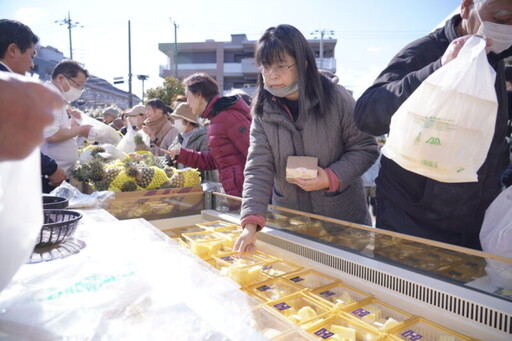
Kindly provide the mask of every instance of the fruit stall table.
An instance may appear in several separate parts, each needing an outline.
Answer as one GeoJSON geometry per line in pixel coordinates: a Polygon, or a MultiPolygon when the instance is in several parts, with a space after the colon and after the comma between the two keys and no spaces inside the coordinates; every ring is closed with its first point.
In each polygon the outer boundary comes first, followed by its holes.
{"type": "Polygon", "coordinates": [[[217,199],[224,196],[214,193],[210,208],[200,214],[148,222],[143,219],[118,220],[104,210],[86,210],[74,237],[75,241],[81,241],[79,248],[62,259],[50,260],[43,255],[31,259],[35,264],[25,264],[0,296],[0,339],[55,339],[240,340],[334,340],[334,334],[351,338],[350,331],[357,329],[356,340],[412,340],[422,336],[421,340],[509,340],[512,332],[512,308],[510,296],[491,285],[480,265],[486,256],[461,248],[449,249],[438,243],[430,244],[426,241],[284,209],[273,208],[267,218],[268,223],[258,235],[257,253],[243,261],[243,267],[229,268],[236,256],[223,249],[228,230],[239,221],[238,212],[228,210],[225,205],[217,205],[217,199]],[[201,243],[200,237],[211,233],[218,235],[195,249],[195,243],[201,243]],[[324,233],[337,224],[344,230],[340,236],[324,233]],[[261,272],[253,273],[254,266],[260,267],[261,272]],[[199,253],[204,261],[189,251],[199,253]]]}

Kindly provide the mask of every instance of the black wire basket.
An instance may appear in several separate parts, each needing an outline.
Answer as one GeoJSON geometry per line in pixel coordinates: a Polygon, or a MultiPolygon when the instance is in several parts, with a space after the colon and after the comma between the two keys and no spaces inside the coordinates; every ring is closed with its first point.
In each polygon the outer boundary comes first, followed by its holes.
{"type": "Polygon", "coordinates": [[[75,231],[79,221],[82,217],[82,214],[74,211],[66,210],[44,210],[44,223],[40,232],[36,248],[41,247],[53,246],[54,245],[65,242],[68,238],[72,236],[75,231]]]}
{"type": "Polygon", "coordinates": [[[53,196],[43,195],[43,209],[62,209],[67,207],[69,203],[68,204],[68,199],[61,197],[57,196],[53,196]]]}

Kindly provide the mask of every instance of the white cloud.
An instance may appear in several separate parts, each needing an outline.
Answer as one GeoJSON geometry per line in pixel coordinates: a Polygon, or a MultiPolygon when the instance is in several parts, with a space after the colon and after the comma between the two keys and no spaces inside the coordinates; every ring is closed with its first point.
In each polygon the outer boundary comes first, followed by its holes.
{"type": "Polygon", "coordinates": [[[46,11],[44,9],[40,8],[23,8],[16,11],[15,18],[15,19],[29,26],[30,27],[34,26],[38,24],[42,21],[42,19],[48,15],[46,11]]]}
{"type": "Polygon", "coordinates": [[[369,47],[365,50],[368,52],[373,53],[378,53],[382,51],[383,51],[383,49],[378,47],[369,47]]]}

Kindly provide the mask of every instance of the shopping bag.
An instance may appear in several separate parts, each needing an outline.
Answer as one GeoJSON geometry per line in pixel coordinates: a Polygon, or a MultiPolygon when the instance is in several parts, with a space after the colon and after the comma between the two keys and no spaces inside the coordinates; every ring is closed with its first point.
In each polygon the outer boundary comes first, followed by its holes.
{"type": "Polygon", "coordinates": [[[108,125],[97,120],[83,113],[79,122],[83,125],[92,125],[88,135],[87,139],[91,141],[95,141],[99,143],[106,143],[116,145],[121,141],[121,137],[117,131],[113,128],[108,125]]]}
{"type": "Polygon", "coordinates": [[[498,105],[494,86],[496,74],[488,62],[485,50],[486,41],[476,36],[468,39],[456,58],[430,75],[399,108],[392,117],[389,135],[386,144],[382,149],[382,153],[409,171],[443,182],[476,182],[478,170],[486,158],[494,132],[498,105]]]}
{"type": "MultiPolygon", "coordinates": [[[[502,192],[493,202],[486,211],[480,234],[480,240],[483,251],[512,259],[512,185],[502,192]]],[[[486,272],[494,284],[499,287],[512,290],[512,264],[495,260],[487,259],[486,272]]]]}
{"type": "Polygon", "coordinates": [[[0,290],[4,289],[21,266],[28,261],[33,250],[43,224],[43,217],[40,163],[40,151],[37,147],[29,156],[22,160],[0,162],[0,290]]]}

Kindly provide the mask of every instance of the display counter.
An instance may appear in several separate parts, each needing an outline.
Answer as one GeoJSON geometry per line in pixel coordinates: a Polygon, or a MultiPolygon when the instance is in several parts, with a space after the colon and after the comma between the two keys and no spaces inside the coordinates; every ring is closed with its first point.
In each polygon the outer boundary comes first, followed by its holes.
{"type": "MultiPolygon", "coordinates": [[[[489,269],[511,269],[512,259],[501,257],[470,249],[387,231],[276,207],[270,206],[266,226],[257,236],[259,241],[277,248],[293,257],[298,256],[314,263],[314,267],[341,279],[345,282],[417,316],[422,316],[475,338],[483,340],[510,340],[512,336],[512,282],[507,289],[496,285],[494,279],[488,276],[489,269]]],[[[215,194],[212,205],[225,221],[239,222],[238,211],[229,211],[226,196],[215,194]]]]}
{"type": "MultiPolygon", "coordinates": [[[[230,226],[240,223],[235,198],[205,191],[205,203],[208,209],[197,215],[149,221],[143,219],[119,220],[104,210],[86,210],[73,239],[56,249],[33,254],[29,264],[23,266],[6,289],[0,293],[0,339],[43,340],[67,339],[80,340],[124,339],[165,340],[295,340],[332,339],[328,331],[332,326],[343,327],[344,323],[358,330],[357,340],[416,340],[419,336],[410,332],[417,326],[432,332],[438,324],[442,331],[455,337],[442,340],[510,340],[512,335],[512,301],[507,291],[494,286],[484,270],[488,260],[510,264],[510,260],[475,251],[289,210],[270,207],[267,226],[258,234],[257,253],[243,263],[260,265],[261,273],[253,274],[249,267],[232,270],[228,265],[238,256],[228,253],[230,226]],[[380,316],[375,307],[387,317],[391,316],[401,325],[375,329],[361,313],[372,312],[374,325],[380,316]],[[193,249],[206,260],[191,253],[191,246],[204,230],[215,229],[216,237],[207,240],[213,247],[193,249]],[[341,306],[331,299],[339,291],[354,301],[341,306]],[[289,316],[276,307],[292,306],[298,312],[289,316]],[[279,288],[273,294],[267,288],[279,288]],[[283,289],[289,296],[279,296],[283,289]],[[393,329],[408,328],[406,332],[393,329]]],[[[422,336],[422,340],[441,340],[436,333],[422,336]]]]}

